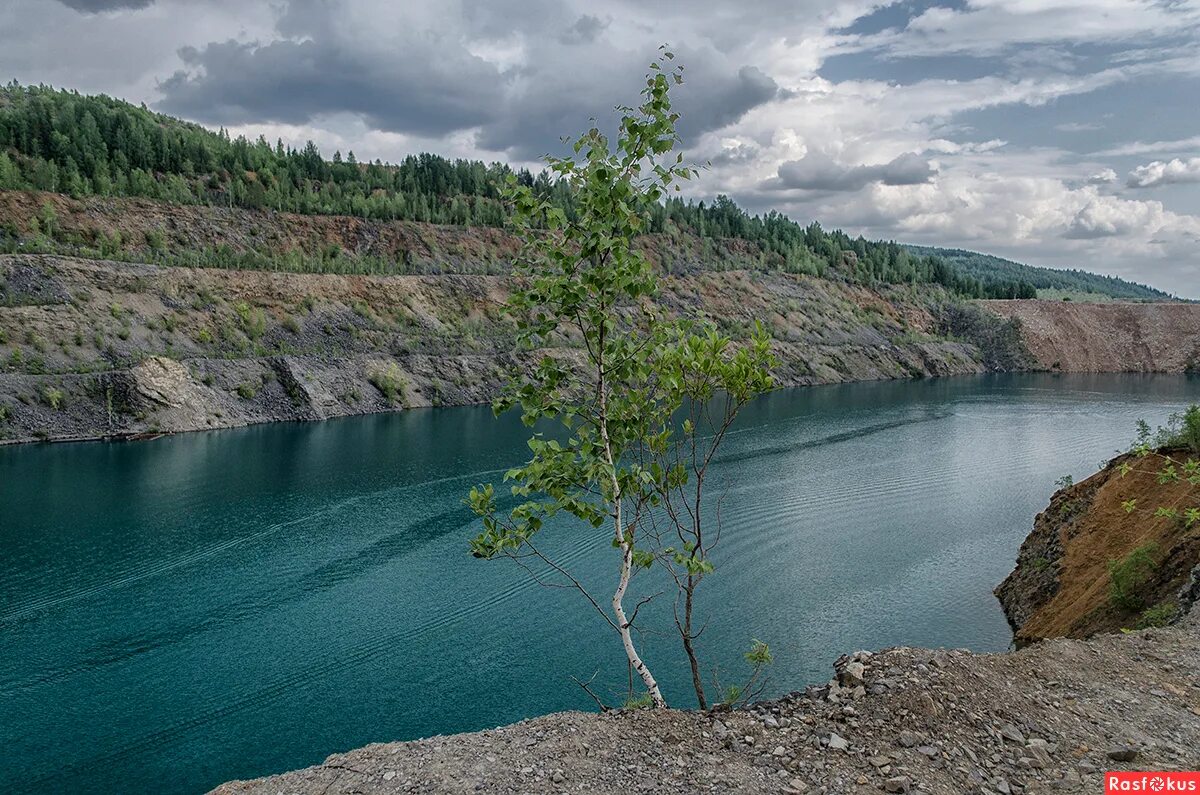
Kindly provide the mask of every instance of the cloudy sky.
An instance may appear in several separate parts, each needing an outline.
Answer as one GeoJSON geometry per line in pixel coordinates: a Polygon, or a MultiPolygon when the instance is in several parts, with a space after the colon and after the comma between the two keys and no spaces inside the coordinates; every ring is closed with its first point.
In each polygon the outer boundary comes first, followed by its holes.
{"type": "Polygon", "coordinates": [[[209,0],[5,0],[0,5],[0,77],[108,93],[209,125],[299,144],[311,138],[327,150],[392,161],[416,150],[528,164],[617,103],[632,101],[658,44],[669,41],[687,72],[676,100],[690,157],[712,165],[693,189],[698,198],[726,192],[754,211],[773,210],[873,237],[982,250],[1037,264],[1079,267],[1142,281],[1200,299],[1200,0],[961,0],[893,2],[654,0],[209,0]]]}

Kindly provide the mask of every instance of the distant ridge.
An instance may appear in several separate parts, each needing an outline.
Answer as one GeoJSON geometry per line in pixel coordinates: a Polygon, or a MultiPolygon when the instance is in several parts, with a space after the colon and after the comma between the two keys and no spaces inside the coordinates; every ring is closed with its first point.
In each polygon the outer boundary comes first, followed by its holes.
{"type": "Polygon", "coordinates": [[[1076,269],[1057,269],[1023,264],[992,255],[960,249],[907,245],[907,249],[920,256],[941,258],[953,266],[961,275],[973,277],[986,284],[993,283],[1027,282],[1037,289],[1041,298],[1041,291],[1088,294],[1120,300],[1149,301],[1179,300],[1166,292],[1144,285],[1109,276],[1096,274],[1076,269]]]}

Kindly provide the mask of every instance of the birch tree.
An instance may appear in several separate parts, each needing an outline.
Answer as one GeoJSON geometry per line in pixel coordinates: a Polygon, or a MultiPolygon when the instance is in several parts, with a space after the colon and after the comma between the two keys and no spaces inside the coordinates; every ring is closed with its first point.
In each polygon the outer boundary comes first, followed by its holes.
{"type": "MultiPolygon", "coordinates": [[[[653,707],[667,706],[659,683],[640,653],[633,630],[645,598],[631,608],[625,603],[633,576],[663,561],[699,577],[711,569],[703,542],[694,554],[665,546],[654,519],[693,472],[672,457],[679,436],[699,432],[688,420],[680,426],[679,413],[686,401],[733,387],[737,405],[769,386],[767,336],[759,329],[751,346],[733,347],[709,325],[683,324],[662,318],[651,301],[659,283],[653,267],[633,241],[646,230],[649,209],[698,172],[673,151],[679,142],[669,90],[683,81],[681,67],[670,68],[671,53],[651,65],[638,107],[622,107],[615,145],[595,126],[573,142],[572,156],[547,158],[549,173],[571,187],[571,213],[514,179],[506,187],[513,227],[523,243],[508,305],[522,344],[544,353],[530,372],[516,375],[494,406],[497,413],[518,407],[526,426],[553,417],[566,428],[558,439],[535,434],[529,439],[530,461],[505,475],[520,503],[508,513],[499,512],[493,484],[474,487],[467,500],[484,527],[470,545],[477,558],[513,558],[542,583],[577,589],[619,639],[632,676],[636,675],[653,707]],[[573,518],[575,526],[610,536],[617,576],[610,597],[597,597],[574,574],[543,551],[539,536],[548,521],[560,516],[573,518]]],[[[677,622],[686,646],[695,638],[690,632],[691,590],[686,592],[688,624],[677,622]]]]}

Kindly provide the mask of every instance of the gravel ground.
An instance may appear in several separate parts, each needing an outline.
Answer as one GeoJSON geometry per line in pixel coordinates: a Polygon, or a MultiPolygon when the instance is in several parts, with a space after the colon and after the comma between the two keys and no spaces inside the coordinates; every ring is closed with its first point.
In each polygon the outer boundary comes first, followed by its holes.
{"type": "Polygon", "coordinates": [[[553,714],[490,731],[367,747],[329,757],[322,765],[256,781],[228,783],[213,791],[225,795],[303,793],[677,793],[690,792],[817,793],[924,792],[948,795],[967,793],[1100,793],[1105,769],[1192,770],[1200,768],[1200,615],[1192,614],[1181,626],[1086,640],[1050,640],[1010,654],[977,655],[960,651],[897,648],[876,653],[860,652],[837,660],[831,683],[733,712],[637,711],[553,714]]]}

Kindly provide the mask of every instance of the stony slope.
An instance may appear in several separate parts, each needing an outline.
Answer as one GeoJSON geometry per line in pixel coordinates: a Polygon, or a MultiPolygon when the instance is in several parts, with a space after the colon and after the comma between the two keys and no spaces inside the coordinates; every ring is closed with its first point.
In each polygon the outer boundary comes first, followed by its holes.
{"type": "MultiPolygon", "coordinates": [[[[506,292],[503,277],[465,274],[429,276],[351,276],[165,267],[40,255],[0,255],[0,279],[7,304],[0,306],[0,440],[87,438],[224,427],[276,420],[304,420],[417,406],[479,403],[491,398],[514,359],[512,327],[499,311],[506,292]]],[[[757,318],[769,326],[780,361],[777,378],[784,385],[981,372],[985,368],[977,345],[941,338],[929,295],[901,288],[880,292],[827,279],[752,271],[701,272],[664,278],[661,302],[673,314],[710,317],[735,337],[745,334],[757,318]]]]}
{"type": "Polygon", "coordinates": [[[1101,771],[1116,769],[1184,770],[1200,768],[1200,629],[1194,617],[1179,627],[1078,640],[1050,640],[1012,654],[976,655],[961,651],[897,649],[839,659],[832,684],[748,709],[725,713],[625,711],[607,714],[561,713],[490,731],[368,747],[329,757],[322,765],[270,778],[226,784],[214,791],[226,795],[293,793],[421,793],[636,792],[843,793],[920,791],[940,795],[972,793],[1094,793],[1102,791],[1101,771]]]}
{"type": "Polygon", "coordinates": [[[1023,339],[1041,369],[1080,372],[1126,371],[1131,372],[1200,372],[1200,305],[1181,303],[1124,303],[1090,304],[1048,301],[986,301],[981,303],[1000,316],[1020,320],[1023,339]]]}

